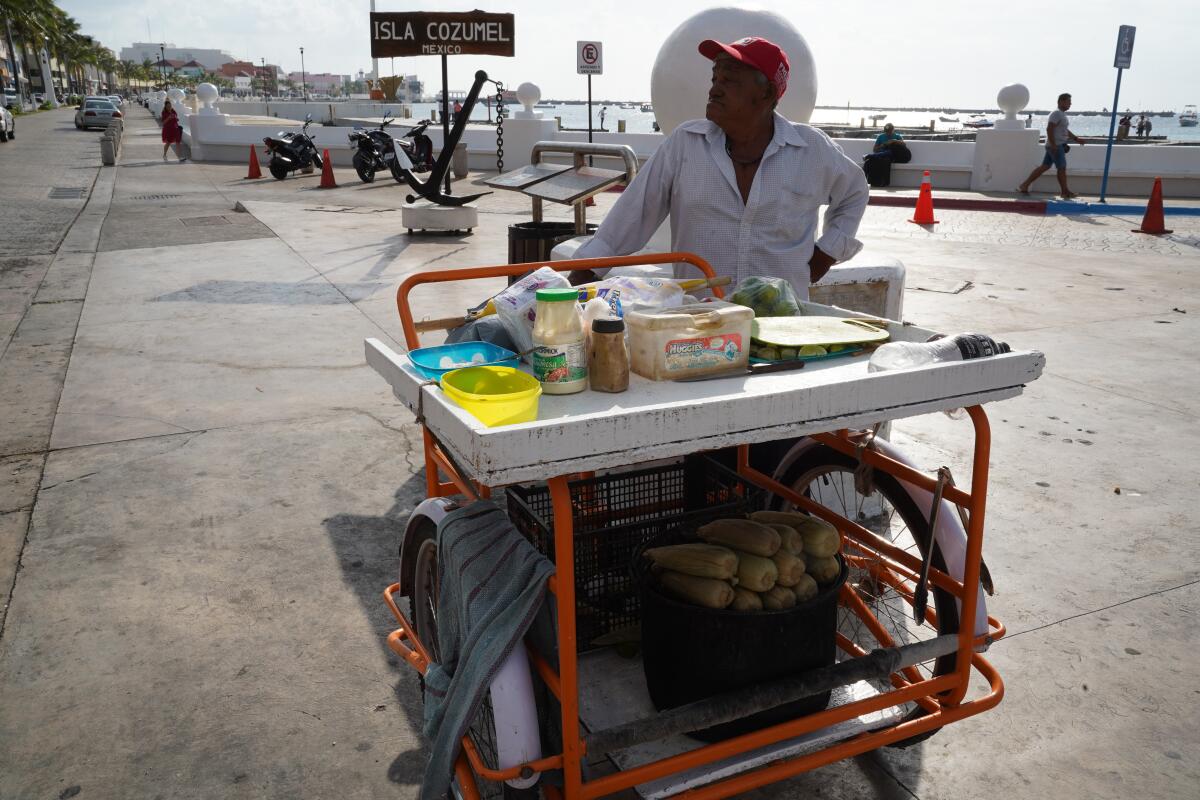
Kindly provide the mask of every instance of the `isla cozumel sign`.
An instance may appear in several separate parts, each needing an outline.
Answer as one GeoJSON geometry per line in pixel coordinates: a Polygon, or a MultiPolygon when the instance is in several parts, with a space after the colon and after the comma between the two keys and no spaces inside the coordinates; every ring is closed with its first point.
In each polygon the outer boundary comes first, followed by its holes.
{"type": "Polygon", "coordinates": [[[514,15],[474,11],[463,13],[412,12],[408,13],[371,13],[371,57],[380,58],[428,55],[451,55],[470,54],[514,57],[514,15]]]}

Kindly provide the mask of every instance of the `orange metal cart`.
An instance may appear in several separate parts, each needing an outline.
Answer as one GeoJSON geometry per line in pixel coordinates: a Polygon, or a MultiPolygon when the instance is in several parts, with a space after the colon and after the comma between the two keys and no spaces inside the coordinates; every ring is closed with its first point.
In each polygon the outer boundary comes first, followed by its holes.
{"type": "MultiPolygon", "coordinates": [[[[882,648],[925,647],[915,659],[948,658],[952,667],[929,675],[912,665],[896,667],[879,693],[732,738],[591,779],[583,775],[590,747],[604,741],[604,731],[580,731],[580,666],[577,651],[577,593],[572,478],[614,465],[623,444],[592,465],[581,459],[552,461],[539,477],[531,463],[507,474],[496,468],[495,450],[468,445],[501,432],[478,430],[382,344],[368,340],[368,358],[417,414],[423,426],[428,497],[489,498],[498,475],[538,477],[545,481],[551,503],[556,573],[549,582],[549,599],[557,609],[558,665],[530,651],[531,666],[561,706],[562,749],[539,760],[500,770],[487,762],[469,737],[464,739],[454,778],[463,797],[475,800],[486,782],[504,782],[551,770],[561,770],[562,788],[541,783],[547,797],[596,798],[747,753],[901,705],[918,710],[879,728],[685,790],[679,795],[697,799],[727,797],[890,744],[908,741],[994,707],[1003,698],[1003,680],[981,654],[1005,629],[989,616],[985,631],[972,624],[978,605],[991,434],[981,403],[1018,395],[1025,383],[1041,374],[1041,353],[1007,353],[988,365],[970,362],[936,366],[916,375],[867,374],[864,359],[829,369],[857,370],[857,381],[879,381],[879,392],[895,401],[871,403],[869,408],[837,410],[818,419],[772,420],[753,429],[693,433],[664,445],[624,449],[628,462],[684,454],[689,442],[696,451],[736,444],[739,479],[788,505],[817,515],[839,528],[846,559],[868,579],[844,585],[838,598],[842,612],[857,617],[882,648]],[[749,444],[786,434],[809,436],[819,444],[904,485],[937,494],[960,510],[967,538],[960,578],[934,566],[929,572],[930,585],[954,597],[962,622],[953,636],[929,636],[922,642],[896,641],[863,588],[868,580],[911,604],[922,566],[921,554],[902,549],[887,537],[750,465],[749,444]],[[870,426],[879,421],[965,406],[975,433],[969,487],[948,484],[870,446],[870,426]],[[969,692],[972,670],[986,681],[986,691],[969,692]]],[[[410,277],[398,289],[397,300],[406,346],[420,347],[408,294],[420,284],[518,275],[538,265],[521,264],[424,273],[410,277]]],[[[395,600],[407,588],[398,583],[388,587],[383,597],[400,625],[388,638],[388,646],[422,674],[433,652],[395,600]]],[[[671,254],[549,263],[559,271],[649,263],[688,263],[712,278],[710,265],[690,254],[671,254]]],[[[794,374],[749,379],[788,388],[801,379],[811,382],[810,395],[820,391],[823,366],[794,374]]],[[[696,404],[730,402],[748,379],[730,379],[743,382],[722,389],[707,381],[696,404]]],[[[839,632],[837,642],[845,661],[867,656],[869,648],[839,632]]],[[[930,603],[925,622],[936,631],[937,613],[930,603]]],[[[605,416],[591,415],[594,425],[607,424],[605,416]]],[[[655,423],[662,427],[673,425],[668,415],[655,423]]]]}

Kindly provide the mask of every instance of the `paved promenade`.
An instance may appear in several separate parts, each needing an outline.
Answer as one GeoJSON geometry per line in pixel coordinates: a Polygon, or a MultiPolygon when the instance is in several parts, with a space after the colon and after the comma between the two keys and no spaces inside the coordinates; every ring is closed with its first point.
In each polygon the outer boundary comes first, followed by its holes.
{"type": "MultiPolygon", "coordinates": [[[[530,218],[526,198],[498,193],[480,201],[481,224],[471,236],[408,236],[399,223],[405,190],[388,181],[362,186],[350,170],[337,170],[340,189],[319,191],[317,175],[247,182],[244,166],[163,163],[157,128],[145,110],[134,106],[119,167],[100,169],[97,133],[75,132],[68,110],[21,117],[18,140],[0,146],[0,174],[13,189],[0,245],[0,798],[414,798],[425,760],[417,679],[383,645],[391,626],[380,592],[396,576],[398,539],[407,515],[424,494],[419,428],[362,359],[365,336],[401,343],[393,291],[402,278],[420,270],[503,262],[508,225],[530,218]],[[55,187],[84,189],[79,199],[49,199],[55,187]]],[[[1200,781],[1195,653],[1200,643],[1199,449],[1200,217],[1168,218],[1175,234],[1156,238],[1128,233],[1139,219],[943,211],[930,231],[908,223],[907,209],[870,207],[859,235],[871,250],[901,258],[908,270],[905,318],[942,331],[979,330],[1047,354],[1047,371],[1021,398],[990,407],[994,444],[985,556],[998,588],[988,607],[1009,629],[989,654],[1008,684],[1004,703],[909,750],[876,752],[748,795],[757,798],[1194,798],[1200,781]]],[[[948,464],[966,481],[969,425],[937,415],[898,422],[893,438],[927,468],[948,464]]],[[[416,299],[431,317],[451,314],[499,287],[485,284],[416,299]]],[[[607,194],[589,214],[599,219],[615,199],[607,194]]]]}

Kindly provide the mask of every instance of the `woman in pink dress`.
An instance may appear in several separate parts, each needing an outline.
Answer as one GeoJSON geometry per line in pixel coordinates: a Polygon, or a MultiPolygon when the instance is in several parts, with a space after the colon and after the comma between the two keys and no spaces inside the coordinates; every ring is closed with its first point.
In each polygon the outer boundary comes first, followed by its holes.
{"type": "MultiPolygon", "coordinates": [[[[164,144],[163,153],[163,161],[167,160],[168,149],[174,144],[177,155],[180,153],[179,146],[182,140],[182,129],[177,114],[173,108],[170,100],[165,100],[161,116],[162,126],[162,140],[164,144]]],[[[185,157],[179,156],[179,162],[187,161],[185,157]]]]}

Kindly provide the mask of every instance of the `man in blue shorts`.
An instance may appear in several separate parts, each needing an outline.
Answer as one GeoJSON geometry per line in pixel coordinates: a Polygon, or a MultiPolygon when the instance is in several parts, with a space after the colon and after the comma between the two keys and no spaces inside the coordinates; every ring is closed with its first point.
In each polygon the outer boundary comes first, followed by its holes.
{"type": "Polygon", "coordinates": [[[1061,189],[1061,196],[1065,199],[1072,199],[1077,195],[1069,190],[1067,180],[1066,155],[1068,138],[1083,147],[1084,142],[1069,131],[1069,120],[1066,114],[1072,103],[1070,93],[1064,93],[1059,96],[1057,109],[1050,114],[1047,122],[1046,151],[1041,165],[1035,168],[1028,177],[1018,188],[1020,193],[1027,194],[1032,183],[1052,166],[1056,167],[1057,178],[1061,189]]]}

